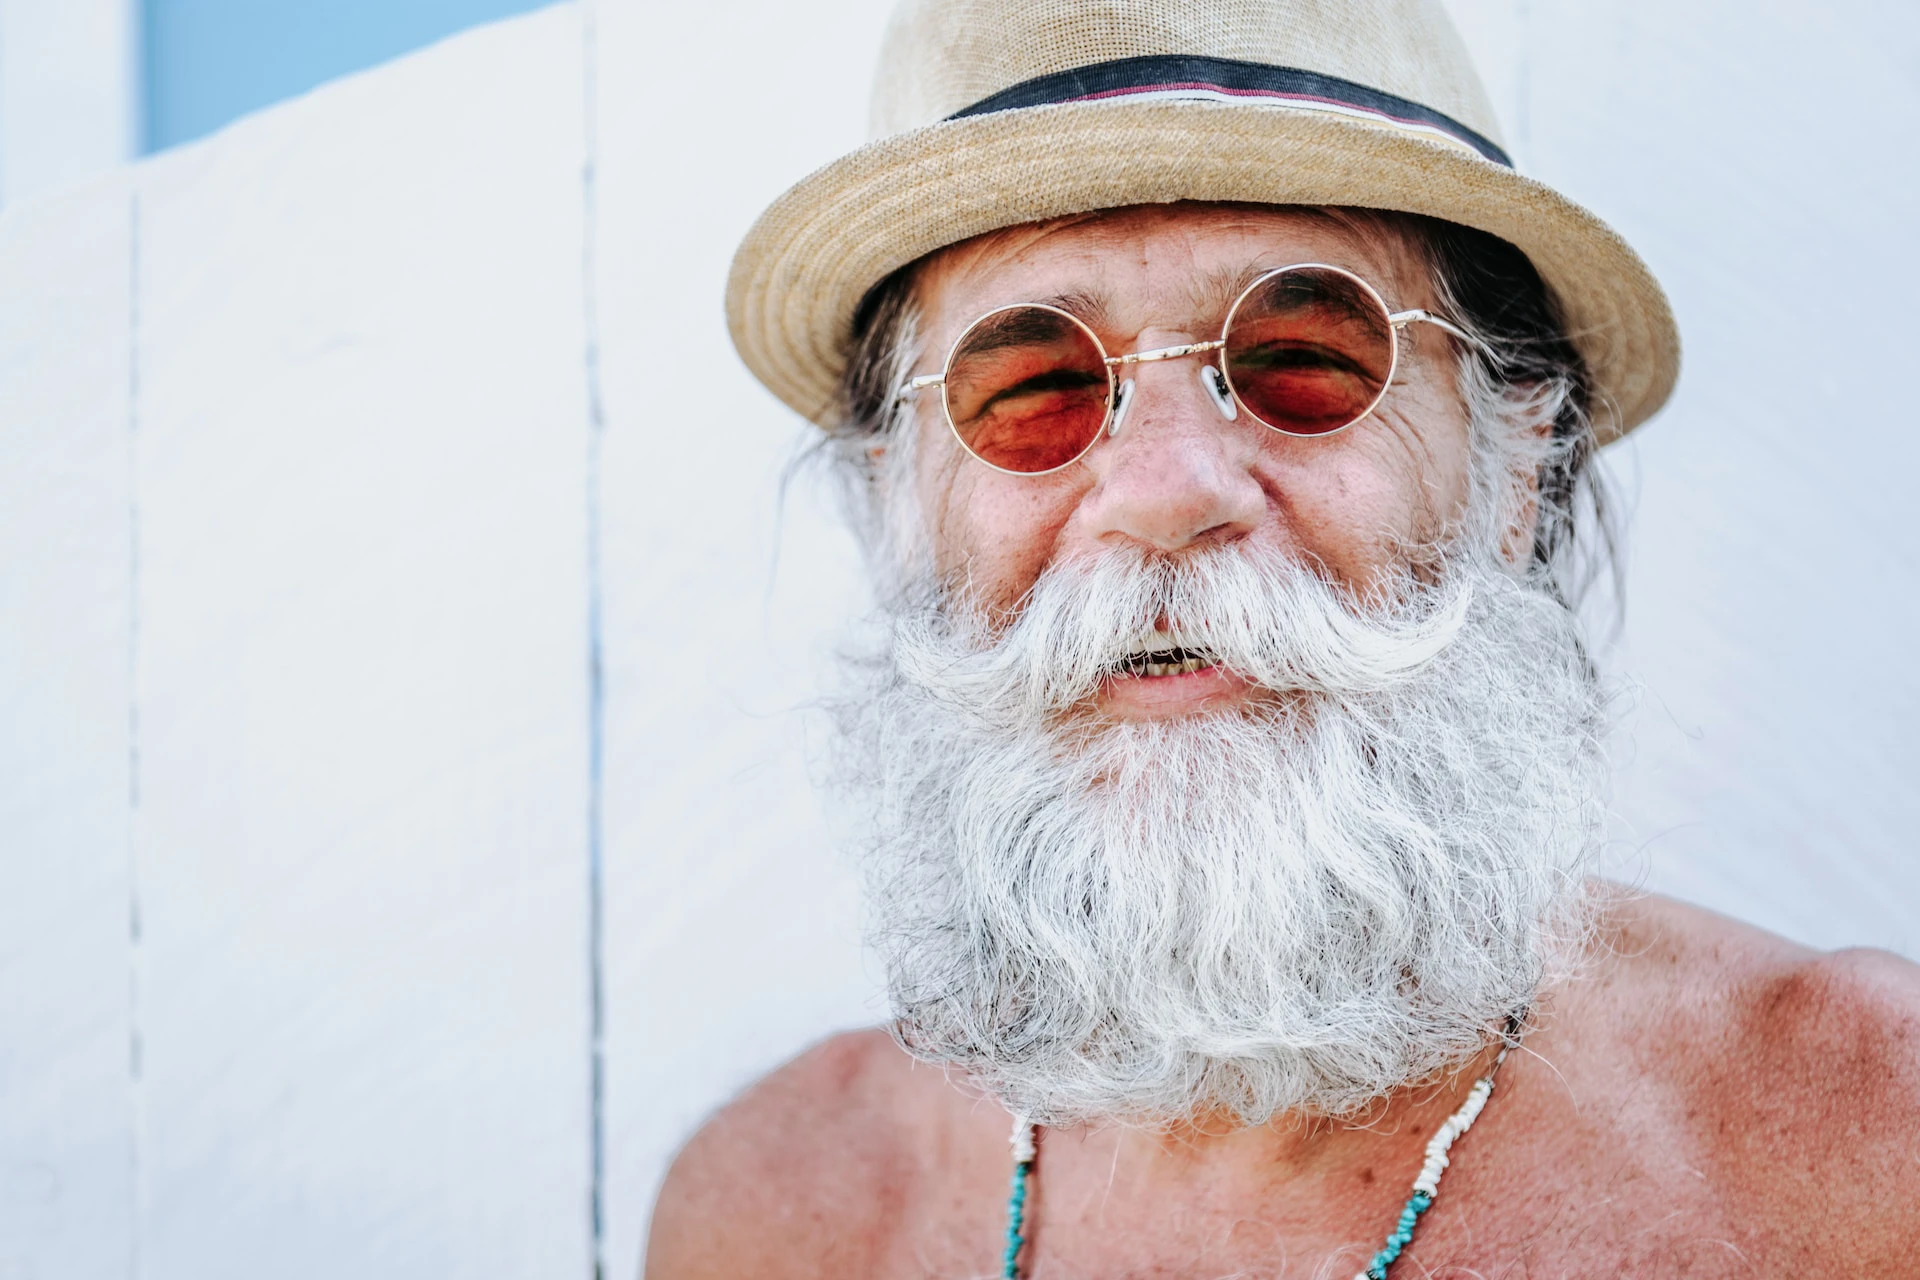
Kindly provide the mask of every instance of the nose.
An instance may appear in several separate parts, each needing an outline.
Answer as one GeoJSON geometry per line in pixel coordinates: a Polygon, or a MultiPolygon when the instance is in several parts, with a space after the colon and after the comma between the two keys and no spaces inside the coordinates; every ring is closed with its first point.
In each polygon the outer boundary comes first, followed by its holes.
{"type": "Polygon", "coordinates": [[[1102,542],[1131,541],[1162,551],[1176,551],[1206,540],[1231,540],[1253,532],[1266,510],[1266,495],[1253,470],[1259,443],[1249,434],[1246,416],[1227,423],[1200,381],[1203,361],[1184,359],[1134,367],[1135,390],[1120,434],[1100,443],[1087,458],[1096,482],[1081,503],[1085,534],[1102,542]]]}

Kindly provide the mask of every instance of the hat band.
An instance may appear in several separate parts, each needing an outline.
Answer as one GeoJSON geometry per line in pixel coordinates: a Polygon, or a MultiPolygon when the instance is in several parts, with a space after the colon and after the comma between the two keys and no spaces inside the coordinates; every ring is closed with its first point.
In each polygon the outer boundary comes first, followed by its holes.
{"type": "Polygon", "coordinates": [[[1029,79],[997,92],[951,115],[950,120],[1005,110],[1107,99],[1142,97],[1271,105],[1357,117],[1461,147],[1504,167],[1514,167],[1508,154],[1490,139],[1442,113],[1415,102],[1336,77],[1310,71],[1238,60],[1191,55],[1148,55],[1107,61],[1029,79]]]}

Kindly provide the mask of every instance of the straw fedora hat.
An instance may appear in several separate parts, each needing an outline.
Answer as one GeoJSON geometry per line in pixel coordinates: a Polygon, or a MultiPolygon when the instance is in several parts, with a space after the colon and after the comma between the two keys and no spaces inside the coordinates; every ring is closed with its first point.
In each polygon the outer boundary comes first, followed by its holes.
{"type": "Polygon", "coordinates": [[[927,253],[992,230],[1091,210],[1179,200],[1353,206],[1430,215],[1499,235],[1525,252],[1557,297],[1596,388],[1595,428],[1604,444],[1644,421],[1666,401],[1678,373],[1679,337],[1664,294],[1639,256],[1594,214],[1514,170],[1482,86],[1439,0],[905,0],[887,31],[874,93],[871,143],[804,178],[767,208],[735,253],[726,306],[732,339],[749,369],[784,402],[814,422],[831,428],[855,310],[873,284],[927,253]]]}

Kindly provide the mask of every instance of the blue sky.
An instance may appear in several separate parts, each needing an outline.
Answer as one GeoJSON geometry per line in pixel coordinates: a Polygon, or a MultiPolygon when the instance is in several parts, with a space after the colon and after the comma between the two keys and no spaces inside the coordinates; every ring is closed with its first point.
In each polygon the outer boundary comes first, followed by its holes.
{"type": "Polygon", "coordinates": [[[143,0],[146,151],[156,150],[201,136],[241,115],[302,92],[332,78],[382,62],[475,24],[542,7],[546,0],[143,0]]]}

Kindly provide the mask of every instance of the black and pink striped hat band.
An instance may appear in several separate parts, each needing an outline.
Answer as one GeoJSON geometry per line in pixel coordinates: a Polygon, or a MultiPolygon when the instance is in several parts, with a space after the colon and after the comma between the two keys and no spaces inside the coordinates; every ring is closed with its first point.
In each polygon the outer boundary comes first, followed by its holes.
{"type": "Polygon", "coordinates": [[[1252,103],[1264,101],[1372,118],[1402,129],[1429,130],[1444,140],[1469,147],[1489,161],[1511,169],[1514,163],[1503,148],[1477,131],[1439,111],[1410,100],[1340,78],[1308,70],[1233,59],[1188,55],[1149,55],[1112,60],[1036,77],[1003,89],[947,117],[954,120],[1006,110],[1110,99],[1152,98],[1252,103]]]}

